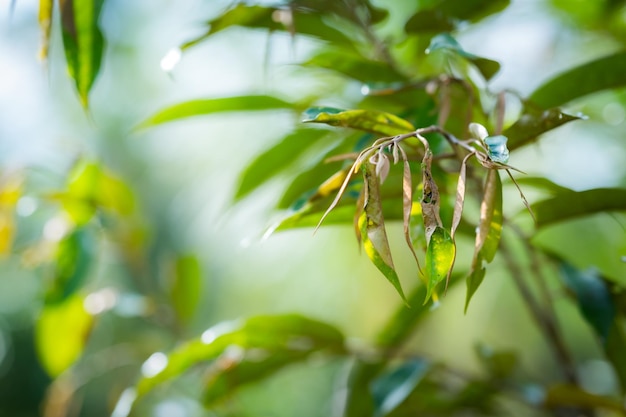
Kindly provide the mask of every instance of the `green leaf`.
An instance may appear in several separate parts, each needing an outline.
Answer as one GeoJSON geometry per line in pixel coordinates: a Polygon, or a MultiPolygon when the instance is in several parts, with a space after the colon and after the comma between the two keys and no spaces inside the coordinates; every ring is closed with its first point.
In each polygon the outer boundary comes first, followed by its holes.
{"type": "Polygon", "coordinates": [[[42,33],[42,37],[40,55],[42,59],[47,59],[48,55],[49,43],[50,39],[52,22],[53,14],[53,8],[54,4],[53,0],[39,0],[39,10],[38,19],[40,28],[42,33]]]}
{"type": "Polygon", "coordinates": [[[524,112],[517,121],[502,133],[509,139],[508,144],[508,149],[513,150],[523,146],[533,141],[540,135],[563,125],[571,121],[580,120],[580,117],[573,116],[563,113],[558,109],[550,109],[543,111],[537,111],[526,107],[524,112]]]}
{"type": "Polygon", "coordinates": [[[334,14],[354,23],[360,27],[363,21],[366,24],[378,23],[387,17],[388,13],[386,10],[375,7],[367,0],[359,0],[352,2],[347,2],[332,0],[289,0],[288,3],[293,7],[306,11],[323,14],[334,14]]]}
{"type": "Polygon", "coordinates": [[[389,113],[371,110],[344,110],[326,107],[313,107],[305,110],[303,123],[322,123],[334,126],[347,127],[385,136],[393,136],[410,132],[416,130],[411,123],[399,117],[389,113]]]}
{"type": "Polygon", "coordinates": [[[202,283],[202,273],[200,263],[197,257],[192,255],[184,255],[178,257],[175,262],[173,277],[173,284],[171,288],[171,295],[172,303],[179,319],[184,322],[188,322],[193,316],[201,297],[202,283]]]}
{"type": "Polygon", "coordinates": [[[483,261],[490,263],[494,258],[500,242],[503,218],[502,207],[502,185],[498,170],[493,169],[488,171],[487,177],[485,183],[483,199],[481,204],[480,219],[478,230],[476,234],[474,254],[470,273],[467,279],[467,291],[466,296],[465,311],[467,311],[470,301],[475,292],[482,282],[487,271],[483,266],[483,261]]]}
{"type": "Polygon", "coordinates": [[[600,188],[577,192],[564,192],[546,200],[541,201],[532,205],[532,209],[535,214],[537,227],[543,227],[548,226],[559,222],[603,212],[612,211],[626,211],[626,189],[616,188],[600,188]]]}
{"type": "Polygon", "coordinates": [[[450,35],[446,33],[442,33],[432,38],[429,46],[426,52],[431,53],[440,50],[450,51],[472,63],[480,72],[486,80],[490,80],[500,69],[500,65],[498,62],[477,56],[473,54],[466,52],[456,40],[450,35]]]}
{"type": "Polygon", "coordinates": [[[426,264],[425,268],[428,280],[426,297],[424,303],[430,299],[437,285],[448,277],[454,262],[456,254],[456,247],[454,241],[445,229],[441,227],[437,227],[432,234],[428,243],[426,254],[426,264]]]}
{"type": "Polygon", "coordinates": [[[446,0],[436,3],[434,7],[419,11],[410,18],[405,26],[405,30],[409,33],[448,32],[456,28],[461,21],[477,21],[489,15],[505,9],[511,1],[507,0],[446,0]]]}
{"type": "Polygon", "coordinates": [[[534,104],[545,109],[560,106],[580,97],[603,90],[626,86],[626,50],[613,55],[607,56],[566,71],[543,84],[530,95],[529,100],[534,104]]]}
{"type": "Polygon", "coordinates": [[[205,407],[210,407],[229,396],[241,387],[264,379],[288,365],[305,360],[313,351],[308,349],[299,350],[278,349],[270,353],[263,350],[240,350],[231,348],[226,350],[217,360],[206,377],[207,381],[204,391],[202,401],[205,407]]]}
{"type": "Polygon", "coordinates": [[[238,26],[250,28],[267,29],[271,31],[288,31],[289,33],[306,35],[322,39],[335,45],[342,45],[353,46],[352,40],[340,31],[328,25],[321,14],[303,13],[296,10],[282,9],[274,7],[267,7],[255,5],[250,6],[243,3],[239,3],[229,10],[221,14],[215,19],[207,23],[209,29],[205,34],[182,45],[180,49],[186,49],[199,43],[218,32],[233,26],[238,26]]]}
{"type": "Polygon", "coordinates": [[[382,209],[379,180],[376,174],[376,166],[367,160],[363,165],[362,169],[364,174],[365,190],[365,205],[364,210],[359,218],[358,223],[365,252],[374,265],[378,268],[399,293],[403,300],[407,301],[394,266],[385,227],[385,223],[382,209]]]}
{"type": "Polygon", "coordinates": [[[99,72],[104,48],[104,40],[98,25],[98,21],[104,0],[60,0],[61,19],[64,49],[69,72],[74,80],[82,103],[84,107],[88,107],[88,98],[90,90],[99,72]]]}
{"type": "Polygon", "coordinates": [[[83,306],[84,302],[82,297],[76,294],[60,303],[45,305],[37,319],[35,331],[37,353],[43,367],[51,377],[56,377],[71,366],[81,356],[93,324],[93,317],[86,312],[83,306]]]}
{"type": "Polygon", "coordinates": [[[566,192],[572,192],[572,190],[557,184],[548,179],[543,177],[539,177],[521,176],[522,177],[516,178],[517,184],[527,186],[546,191],[553,195],[554,195],[566,192]]]}
{"type": "Polygon", "coordinates": [[[227,112],[258,111],[284,109],[293,109],[293,105],[285,101],[271,96],[263,95],[252,95],[250,96],[243,96],[220,98],[191,100],[168,107],[155,114],[138,125],[138,129],[149,127],[168,122],[196,116],[227,112]]]}
{"type": "Polygon", "coordinates": [[[386,416],[391,412],[407,398],[425,376],[431,368],[431,364],[423,359],[413,359],[405,362],[391,371],[378,377],[372,382],[371,389],[375,404],[375,411],[374,416],[379,417],[386,416]]]}
{"type": "Polygon", "coordinates": [[[368,59],[355,52],[349,52],[344,50],[328,49],[324,49],[302,64],[304,66],[318,67],[331,70],[342,74],[350,78],[366,83],[382,83],[407,82],[407,77],[395,70],[386,63],[368,59]]]}
{"type": "Polygon", "coordinates": [[[51,304],[62,302],[72,295],[81,288],[87,277],[92,262],[95,243],[92,235],[85,228],[77,228],[59,242],[55,256],[55,264],[51,281],[46,292],[45,299],[46,303],[51,304]]]}
{"type": "Polygon", "coordinates": [[[580,310],[584,318],[593,328],[600,337],[603,342],[607,339],[608,335],[613,323],[616,313],[616,309],[612,299],[610,291],[606,282],[602,280],[598,273],[593,269],[582,271],[563,261],[560,266],[561,274],[566,286],[574,293],[580,310]]]}
{"type": "Polygon", "coordinates": [[[215,360],[226,355],[232,354],[233,350],[243,355],[242,359],[247,354],[252,355],[262,349],[269,355],[279,355],[284,352],[312,352],[326,350],[336,353],[344,353],[344,338],[337,329],[327,324],[295,314],[290,315],[256,316],[241,322],[220,323],[204,332],[200,338],[191,341],[171,352],[164,361],[159,360],[158,366],[151,370],[149,359],[144,366],[144,375],[137,384],[137,396],[143,396],[158,385],[186,371],[193,366],[215,360]]]}
{"type": "Polygon", "coordinates": [[[547,407],[582,407],[592,409],[601,408],[614,411],[623,416],[626,415],[624,408],[620,401],[609,397],[592,394],[574,385],[562,384],[555,384],[548,388],[544,404],[547,407]]]}
{"type": "Polygon", "coordinates": [[[609,331],[608,337],[605,344],[605,352],[608,359],[611,363],[616,374],[620,382],[622,393],[626,392],[626,355],[623,354],[626,352],[626,333],[623,326],[623,320],[615,320],[609,331]]]}
{"type": "Polygon", "coordinates": [[[239,185],[235,194],[235,199],[238,200],[245,196],[270,179],[282,170],[288,167],[296,158],[302,154],[314,144],[329,134],[328,130],[301,128],[291,134],[287,135],[277,144],[260,155],[251,163],[247,167],[242,174],[239,181],[239,185]]]}
{"type": "Polygon", "coordinates": [[[489,136],[484,139],[484,142],[487,147],[488,155],[491,160],[498,163],[506,164],[509,159],[509,151],[506,144],[508,140],[507,136],[499,135],[494,136],[489,136]]]}

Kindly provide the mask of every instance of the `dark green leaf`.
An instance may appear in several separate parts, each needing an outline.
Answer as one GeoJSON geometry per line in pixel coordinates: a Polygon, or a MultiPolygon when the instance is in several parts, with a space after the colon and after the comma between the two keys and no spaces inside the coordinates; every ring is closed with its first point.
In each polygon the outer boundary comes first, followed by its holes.
{"type": "Polygon", "coordinates": [[[517,121],[502,133],[509,139],[508,144],[508,149],[513,150],[525,145],[533,141],[540,135],[556,128],[571,121],[580,120],[580,117],[573,116],[563,113],[558,109],[551,109],[543,111],[537,111],[527,108],[517,121]]]}
{"type": "Polygon", "coordinates": [[[104,48],[104,40],[98,25],[99,17],[104,0],[60,0],[61,17],[64,49],[69,72],[75,82],[83,106],[87,107],[89,92],[99,72],[104,48]]]}
{"type": "Polygon", "coordinates": [[[620,52],[613,55],[607,56],[566,71],[545,83],[534,91],[529,98],[532,103],[542,108],[546,109],[563,105],[577,98],[596,92],[626,85],[626,52],[620,52]]]}
{"type": "Polygon", "coordinates": [[[481,255],[475,257],[476,261],[476,265],[472,265],[470,274],[467,278],[466,283],[467,288],[466,293],[466,299],[464,311],[467,312],[468,307],[471,300],[476,291],[483,281],[486,273],[486,269],[481,266],[483,261],[481,255]]]}
{"type": "Polygon", "coordinates": [[[355,52],[350,52],[343,50],[331,50],[325,49],[301,65],[307,66],[318,67],[328,69],[342,74],[353,79],[366,83],[380,83],[407,82],[407,77],[401,74],[385,63],[368,59],[355,52]]]}
{"type": "Polygon", "coordinates": [[[382,210],[379,179],[376,174],[376,167],[368,161],[363,164],[364,180],[366,189],[365,194],[365,205],[364,210],[359,219],[359,227],[365,252],[372,262],[385,276],[398,292],[402,298],[406,301],[399,279],[394,266],[385,227],[385,223],[382,210]]]}
{"type": "Polygon", "coordinates": [[[205,331],[200,338],[187,343],[169,354],[164,366],[159,367],[152,372],[147,365],[148,370],[137,384],[137,392],[139,396],[144,395],[158,385],[186,371],[192,366],[217,359],[227,352],[230,346],[230,355],[234,351],[252,355],[260,350],[265,350],[269,356],[287,351],[294,352],[328,350],[337,353],[344,353],[344,338],[338,330],[327,324],[298,315],[292,314],[273,316],[255,316],[243,322],[222,323],[205,331]]]}
{"type": "Polygon", "coordinates": [[[182,45],[183,50],[199,43],[216,33],[233,26],[238,26],[250,28],[267,29],[271,31],[283,31],[316,37],[337,45],[353,45],[352,40],[340,31],[328,25],[321,14],[305,13],[272,7],[266,7],[255,5],[248,5],[240,3],[213,20],[208,22],[209,29],[205,34],[182,45]]]}
{"type": "Polygon", "coordinates": [[[626,189],[614,188],[600,188],[577,192],[565,192],[557,195],[549,199],[541,201],[532,205],[532,209],[535,214],[537,227],[542,227],[550,225],[555,223],[602,212],[613,211],[626,211],[626,189]]]}
{"type": "Polygon", "coordinates": [[[372,382],[371,389],[375,404],[375,411],[374,416],[379,417],[385,416],[392,411],[408,397],[427,373],[431,367],[430,363],[421,359],[414,359],[406,362],[389,372],[382,375],[372,382]]]}
{"type": "Polygon", "coordinates": [[[572,192],[572,190],[568,188],[559,185],[543,177],[536,177],[522,176],[516,179],[517,183],[520,185],[532,187],[539,189],[544,190],[554,195],[566,192],[572,192]]]}
{"type": "Polygon", "coordinates": [[[501,11],[509,5],[510,1],[506,0],[442,0],[433,7],[429,9],[419,11],[410,18],[405,26],[405,30],[409,33],[448,32],[456,28],[461,21],[477,21],[491,14],[501,11]]]}
{"type": "Polygon", "coordinates": [[[623,353],[626,352],[626,333],[623,326],[623,320],[619,319],[614,321],[605,344],[605,348],[606,356],[613,366],[613,368],[620,382],[622,393],[626,392],[626,355],[623,353]]]}
{"type": "Polygon", "coordinates": [[[442,33],[432,38],[426,53],[431,53],[440,50],[450,51],[467,60],[473,64],[480,72],[486,80],[490,80],[500,69],[500,65],[498,62],[477,56],[473,54],[466,52],[456,40],[450,35],[446,33],[442,33]]]}
{"type": "Polygon", "coordinates": [[[293,109],[293,105],[285,101],[271,96],[259,95],[245,96],[193,100],[177,104],[164,109],[155,114],[138,125],[138,128],[144,128],[164,123],[189,117],[225,112],[257,111],[283,109],[293,109]]]}
{"type": "Polygon", "coordinates": [[[80,289],[88,276],[89,268],[91,266],[95,243],[90,233],[85,228],[78,228],[60,241],[58,245],[55,257],[55,264],[52,277],[46,295],[46,303],[52,304],[63,301],[80,289]]]}
{"type": "Polygon", "coordinates": [[[385,136],[393,136],[410,132],[415,130],[411,123],[399,117],[389,113],[371,110],[344,110],[325,107],[313,107],[305,111],[303,123],[322,123],[335,126],[347,127],[385,136]]]}
{"type": "Polygon", "coordinates": [[[557,384],[549,387],[544,402],[546,407],[583,407],[591,409],[601,408],[614,411],[623,416],[626,415],[623,405],[617,400],[610,397],[592,394],[580,388],[573,385],[561,384],[557,384]]]}
{"type": "Polygon", "coordinates": [[[247,167],[240,177],[240,182],[235,195],[235,199],[239,199],[245,196],[267,181],[282,170],[286,168],[299,156],[314,144],[324,137],[328,135],[329,131],[317,129],[299,129],[291,134],[287,135],[277,144],[260,155],[251,163],[247,167]]]}
{"type": "Polygon", "coordinates": [[[453,265],[456,254],[456,247],[454,242],[447,231],[441,227],[437,227],[430,238],[427,249],[426,255],[425,268],[428,280],[426,296],[424,302],[425,303],[430,299],[438,284],[447,278],[453,265]]]}
{"type": "Polygon", "coordinates": [[[289,0],[289,4],[304,11],[309,11],[324,14],[332,13],[354,23],[359,26],[363,23],[367,24],[380,22],[387,17],[388,13],[386,10],[375,7],[371,4],[369,0],[359,0],[350,2],[331,0],[289,0]]]}
{"type": "Polygon", "coordinates": [[[172,302],[179,319],[184,322],[188,322],[193,316],[201,296],[202,284],[201,268],[198,258],[192,255],[184,255],[177,258],[175,262],[174,271],[174,281],[171,290],[171,294],[172,302]]]}
{"type": "Polygon", "coordinates": [[[606,341],[616,313],[615,307],[613,303],[610,291],[606,282],[602,280],[598,273],[594,270],[581,271],[564,262],[561,265],[561,274],[567,287],[574,293],[580,310],[584,318],[593,328],[603,341],[606,341]]]}

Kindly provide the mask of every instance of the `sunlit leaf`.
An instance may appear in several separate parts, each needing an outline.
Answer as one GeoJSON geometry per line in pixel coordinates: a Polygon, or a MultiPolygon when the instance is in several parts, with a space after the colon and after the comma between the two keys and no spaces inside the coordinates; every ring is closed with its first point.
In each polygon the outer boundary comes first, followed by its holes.
{"type": "Polygon", "coordinates": [[[598,273],[593,270],[581,271],[568,264],[563,262],[561,265],[561,275],[566,285],[574,294],[580,310],[584,318],[593,328],[603,341],[606,341],[616,313],[615,307],[613,303],[610,291],[606,282],[602,280],[598,273]]]}
{"type": "Polygon", "coordinates": [[[328,25],[321,14],[311,13],[304,13],[297,10],[262,6],[239,3],[229,10],[221,14],[215,19],[208,22],[208,31],[201,36],[183,44],[181,48],[186,49],[199,43],[218,32],[233,26],[262,29],[267,29],[271,31],[286,31],[290,33],[311,36],[330,42],[335,45],[345,45],[352,46],[352,40],[340,31],[328,25]]]}
{"type": "Polygon", "coordinates": [[[15,217],[14,212],[19,199],[22,194],[22,181],[16,177],[0,183],[0,255],[4,255],[10,253],[16,231],[15,217]]]}
{"type": "Polygon", "coordinates": [[[138,383],[137,392],[139,396],[144,395],[158,385],[186,371],[193,366],[215,360],[225,353],[229,347],[240,353],[243,357],[247,354],[253,355],[255,351],[265,350],[269,356],[286,351],[294,352],[326,350],[337,353],[344,353],[344,338],[338,330],[327,324],[298,315],[293,314],[273,316],[258,316],[250,318],[243,322],[222,323],[205,331],[199,339],[193,340],[171,352],[155,371],[148,369],[138,383]]]}
{"type": "Polygon", "coordinates": [[[626,86],[626,52],[622,51],[618,53],[595,60],[569,70],[556,76],[539,87],[530,95],[529,99],[532,103],[545,109],[560,106],[580,97],[607,89],[626,86]]]}
{"type": "Polygon", "coordinates": [[[509,0],[444,0],[434,4],[431,8],[420,10],[409,19],[405,26],[405,30],[409,33],[448,32],[456,28],[459,23],[463,21],[478,21],[484,17],[502,10],[508,6],[510,2],[509,0]]]}
{"type": "Polygon", "coordinates": [[[391,412],[408,397],[427,373],[431,367],[430,363],[422,359],[414,359],[405,362],[389,372],[380,376],[374,380],[371,386],[372,395],[375,403],[375,411],[374,416],[379,417],[386,416],[391,412]]]}
{"type": "Polygon", "coordinates": [[[318,67],[328,69],[342,74],[353,79],[367,83],[378,83],[407,82],[407,77],[385,63],[368,59],[355,52],[348,52],[343,50],[329,49],[324,49],[302,64],[305,66],[318,67]]]}
{"type": "Polygon", "coordinates": [[[294,106],[290,103],[272,96],[262,95],[253,95],[249,96],[243,96],[220,98],[191,100],[168,107],[158,112],[138,125],[138,128],[144,128],[190,117],[226,112],[261,111],[283,109],[293,109],[294,106]]]}
{"type": "Polygon", "coordinates": [[[580,117],[573,116],[563,113],[557,109],[550,109],[543,111],[538,111],[527,108],[517,121],[502,133],[509,139],[508,144],[508,149],[513,150],[532,142],[540,135],[563,125],[571,121],[580,120],[580,117]]]}
{"type": "Polygon", "coordinates": [[[384,136],[393,136],[410,132],[415,130],[411,123],[399,117],[389,113],[371,110],[344,110],[326,107],[315,107],[307,109],[304,115],[303,123],[322,123],[334,126],[347,127],[377,134],[384,136]]]}
{"type": "Polygon", "coordinates": [[[626,415],[624,408],[621,402],[608,396],[603,396],[590,393],[574,385],[562,384],[555,384],[548,388],[544,402],[545,406],[550,407],[583,407],[592,409],[596,408],[600,408],[614,411],[623,416],[626,415]]]}
{"type": "Polygon", "coordinates": [[[45,305],[38,318],[35,331],[37,353],[42,365],[50,376],[55,377],[59,375],[68,368],[79,358],[82,353],[93,323],[93,317],[86,312],[83,306],[83,298],[77,294],[60,303],[45,305]]]}
{"type": "Polygon", "coordinates": [[[49,44],[51,31],[53,12],[53,0],[39,0],[39,9],[38,18],[40,27],[42,34],[42,39],[41,44],[40,55],[42,59],[46,59],[48,55],[49,44]]]}
{"type": "Polygon", "coordinates": [[[424,303],[430,299],[438,284],[443,281],[449,276],[456,254],[456,247],[454,242],[447,231],[441,227],[437,227],[432,234],[428,243],[426,254],[426,264],[425,268],[428,279],[427,292],[424,303]]]}
{"type": "Polygon", "coordinates": [[[89,92],[99,72],[104,49],[104,39],[98,26],[100,13],[105,0],[60,0],[61,19],[64,49],[69,72],[74,80],[83,106],[87,107],[89,92]]]}
{"type": "Polygon", "coordinates": [[[626,211],[626,189],[616,188],[601,188],[577,192],[564,192],[546,200],[541,201],[532,205],[532,209],[535,214],[537,226],[542,227],[551,225],[555,223],[593,214],[612,211],[626,211]]]}
{"type": "Polygon", "coordinates": [[[477,56],[473,54],[466,52],[456,40],[450,35],[446,33],[442,33],[432,38],[429,46],[426,52],[431,53],[440,50],[450,51],[467,60],[473,64],[480,72],[486,80],[490,80],[500,69],[500,65],[498,62],[477,56]]]}
{"type": "Polygon", "coordinates": [[[239,185],[235,194],[235,199],[239,199],[247,195],[282,170],[287,167],[299,156],[324,137],[328,135],[329,131],[318,129],[300,129],[284,137],[280,142],[258,156],[254,161],[249,164],[241,175],[239,185]]]}
{"type": "Polygon", "coordinates": [[[470,301],[475,292],[482,282],[484,278],[486,271],[483,265],[484,262],[490,263],[494,258],[500,242],[502,227],[503,216],[502,211],[502,186],[499,174],[497,170],[489,170],[486,179],[484,190],[483,200],[481,204],[480,221],[476,236],[474,254],[470,273],[467,279],[467,290],[466,297],[465,310],[466,312],[470,301]]]}
{"type": "Polygon", "coordinates": [[[382,210],[379,181],[373,164],[367,162],[363,164],[365,188],[365,204],[364,211],[359,220],[359,224],[364,248],[367,255],[374,264],[383,274],[395,288],[402,298],[406,300],[397,274],[394,266],[385,227],[385,223],[382,210]]]}
{"type": "Polygon", "coordinates": [[[188,322],[193,316],[201,297],[202,283],[202,273],[200,263],[197,257],[190,255],[184,255],[177,258],[175,262],[173,274],[173,284],[171,288],[171,296],[173,305],[179,319],[184,322],[188,322]]]}
{"type": "Polygon", "coordinates": [[[82,287],[87,278],[90,267],[92,263],[95,249],[95,243],[93,237],[88,230],[82,228],[78,228],[65,237],[59,242],[55,256],[55,263],[50,283],[46,292],[46,303],[55,303],[63,301],[73,294],[82,287]]]}

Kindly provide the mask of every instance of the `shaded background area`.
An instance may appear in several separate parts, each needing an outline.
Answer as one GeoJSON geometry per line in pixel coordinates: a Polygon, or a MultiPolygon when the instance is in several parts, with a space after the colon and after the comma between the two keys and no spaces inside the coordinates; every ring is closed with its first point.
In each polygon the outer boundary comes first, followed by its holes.
{"type": "MultiPolygon", "coordinates": [[[[187,51],[171,71],[162,70],[162,59],[171,49],[203,32],[203,24],[230,3],[226,1],[108,0],[101,23],[108,44],[103,69],[92,92],[90,111],[83,111],[63,64],[60,34],[53,35],[48,63],[37,60],[41,34],[37,25],[37,1],[18,0],[11,11],[11,1],[0,1],[0,187],[7,191],[15,182],[23,185],[15,203],[17,232],[12,251],[0,260],[0,416],[57,416],[68,406],[64,399],[75,395],[69,415],[109,416],[121,392],[135,381],[143,363],[153,352],[170,350],[178,341],[197,336],[216,323],[263,313],[297,312],[335,324],[364,349],[400,302],[395,291],[358,251],[350,228],[326,227],[313,236],[311,229],[287,231],[261,239],[268,227],[282,215],[273,209],[283,187],[308,162],[302,157],[287,174],[234,205],[233,194],[245,165],[298,124],[290,112],[273,111],[201,117],[144,130],[133,127],[161,107],[192,98],[264,93],[295,99],[324,91],[333,92],[324,104],[348,107],[361,95],[361,84],[298,66],[318,45],[315,40],[274,34],[269,41],[266,32],[231,28],[187,51]],[[95,160],[126,184],[134,196],[134,214],[126,225],[93,247],[86,288],[92,295],[90,307],[98,315],[76,372],[52,386],[39,358],[36,346],[33,327],[44,298],[50,260],[45,241],[57,242],[64,228],[54,191],[63,190],[76,160],[95,160]],[[172,306],[170,288],[178,263],[201,272],[197,306],[182,320],[172,306]],[[41,406],[46,390],[54,398],[43,411],[41,406]],[[146,262],[138,261],[137,253],[146,254],[146,262]],[[125,245],[114,244],[122,235],[125,245]]],[[[503,12],[459,31],[457,38],[466,50],[500,61],[502,69],[490,86],[493,92],[507,87],[525,96],[542,82],[565,69],[624,48],[626,36],[626,7],[623,2],[516,0],[503,12]]],[[[414,335],[408,349],[468,372],[479,372],[474,350],[476,343],[518,352],[524,380],[551,380],[559,375],[541,335],[534,327],[501,262],[497,258],[467,314],[463,315],[464,287],[455,287],[414,335]]],[[[599,93],[568,105],[567,112],[589,116],[585,121],[569,124],[545,135],[541,142],[517,152],[511,164],[534,176],[544,176],[561,185],[578,190],[601,187],[626,187],[626,90],[599,93]]],[[[329,416],[338,405],[330,402],[348,368],[345,360],[319,362],[314,359],[282,372],[259,385],[240,391],[223,412],[206,411],[197,401],[202,374],[192,372],[144,402],[138,416],[329,416]]],[[[603,214],[549,228],[534,239],[583,269],[591,265],[626,285],[626,216],[603,214]]],[[[617,392],[617,382],[586,325],[564,294],[556,294],[557,308],[566,325],[565,335],[582,367],[585,388],[603,395],[617,392]]],[[[393,225],[389,233],[402,277],[414,275],[411,254],[402,247],[402,225],[393,225]]],[[[380,32],[393,34],[416,9],[415,1],[398,1],[380,32]]],[[[512,215],[523,210],[515,188],[505,191],[505,213],[512,215]]],[[[73,343],[54,333],[55,347],[73,343]]],[[[417,283],[406,279],[408,289],[417,283]]]]}

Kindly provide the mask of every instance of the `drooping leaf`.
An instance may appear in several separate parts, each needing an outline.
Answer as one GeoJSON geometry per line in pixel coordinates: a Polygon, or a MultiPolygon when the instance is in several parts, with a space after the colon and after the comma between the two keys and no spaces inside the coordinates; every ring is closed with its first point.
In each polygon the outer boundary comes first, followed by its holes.
{"type": "Polygon", "coordinates": [[[253,355],[255,351],[264,350],[270,356],[276,353],[279,357],[282,352],[287,351],[294,352],[327,350],[336,353],[344,353],[344,339],[341,333],[330,325],[295,314],[271,316],[255,316],[241,323],[221,323],[205,331],[199,339],[193,340],[171,352],[156,370],[146,372],[137,385],[137,391],[138,397],[144,395],[155,387],[199,364],[216,360],[230,348],[240,351],[244,356],[248,354],[253,355]]]}
{"type": "Polygon", "coordinates": [[[235,199],[237,200],[242,198],[267,181],[283,169],[288,167],[295,159],[320,140],[328,135],[329,131],[318,129],[298,129],[298,130],[284,137],[280,142],[258,156],[254,161],[249,164],[241,175],[238,188],[235,193],[235,199]]]}
{"type": "Polygon", "coordinates": [[[173,276],[173,283],[171,289],[171,297],[174,308],[179,319],[184,322],[188,322],[192,318],[201,297],[202,283],[202,273],[200,263],[197,257],[192,255],[181,255],[175,261],[173,276]]]}
{"type": "Polygon", "coordinates": [[[437,227],[432,234],[429,240],[426,255],[426,264],[425,268],[428,279],[427,292],[424,303],[430,299],[438,284],[446,279],[450,274],[456,254],[456,247],[454,241],[446,230],[441,227],[437,227]]]}
{"type": "Polygon", "coordinates": [[[547,178],[541,177],[521,176],[523,177],[516,178],[517,183],[521,185],[532,187],[546,191],[553,195],[554,195],[566,192],[570,192],[574,191],[555,183],[547,178]]]}
{"type": "Polygon", "coordinates": [[[375,405],[375,411],[374,416],[379,417],[386,416],[391,412],[407,398],[425,376],[432,366],[428,361],[421,359],[413,359],[406,362],[375,379],[371,386],[371,390],[375,405]]]}
{"type": "Polygon", "coordinates": [[[61,19],[64,49],[69,72],[75,82],[79,96],[84,107],[88,107],[88,97],[92,86],[99,72],[104,49],[104,39],[98,26],[99,16],[105,0],[60,0],[61,19]]]}
{"type": "Polygon", "coordinates": [[[456,28],[460,22],[469,20],[475,22],[491,14],[501,11],[509,5],[509,0],[444,0],[437,3],[431,8],[420,10],[409,19],[405,26],[405,30],[409,33],[448,32],[456,28]]]}
{"type": "Polygon", "coordinates": [[[550,109],[543,111],[538,111],[527,108],[517,121],[502,133],[509,139],[508,143],[508,147],[511,151],[534,141],[540,135],[563,125],[571,121],[580,120],[580,117],[570,115],[563,113],[558,109],[550,109]]]}
{"type": "Polygon", "coordinates": [[[605,344],[605,351],[607,358],[611,363],[620,383],[622,393],[626,392],[626,355],[623,354],[626,350],[626,332],[624,331],[623,320],[620,316],[620,319],[614,321],[609,331],[608,337],[605,344]]]}
{"type": "Polygon", "coordinates": [[[583,216],[592,215],[598,213],[612,211],[626,211],[626,189],[616,188],[600,188],[577,192],[564,192],[546,200],[541,201],[532,205],[532,209],[536,217],[536,223],[538,227],[543,227],[583,216]]]}
{"type": "Polygon", "coordinates": [[[432,160],[433,155],[430,149],[426,149],[422,162],[422,173],[423,195],[421,201],[421,206],[426,242],[429,242],[432,235],[437,227],[443,227],[440,215],[440,198],[437,185],[433,178],[431,170],[432,160]]]}
{"type": "Polygon", "coordinates": [[[323,15],[314,13],[305,13],[299,10],[255,5],[248,5],[240,3],[207,23],[208,31],[199,37],[187,42],[181,46],[183,50],[196,45],[216,33],[233,26],[261,29],[267,29],[271,31],[286,31],[292,34],[301,34],[321,39],[336,45],[348,46],[352,47],[353,41],[340,31],[327,24],[324,19],[323,15]]]}
{"type": "Polygon", "coordinates": [[[607,283],[603,281],[597,272],[593,270],[581,271],[563,261],[560,268],[562,277],[566,285],[575,295],[580,311],[587,322],[591,325],[602,341],[606,341],[616,315],[616,310],[607,283]]]}
{"type": "Polygon", "coordinates": [[[399,145],[395,145],[394,150],[399,150],[402,156],[403,164],[403,178],[402,182],[403,198],[403,230],[406,242],[417,264],[418,270],[422,273],[420,264],[411,237],[411,222],[413,203],[413,191],[411,171],[409,162],[405,151],[399,145]]]}
{"type": "Polygon", "coordinates": [[[368,59],[355,52],[348,52],[344,50],[328,49],[324,49],[302,64],[304,66],[325,68],[342,74],[350,78],[366,83],[382,83],[407,82],[407,77],[385,63],[368,59]]]}
{"type": "Polygon", "coordinates": [[[450,236],[453,240],[458,227],[461,221],[465,197],[467,161],[472,155],[470,154],[464,158],[461,165],[459,176],[457,183],[457,187],[456,194],[451,230],[450,236]]]}
{"type": "Polygon", "coordinates": [[[84,228],[77,228],[59,242],[55,256],[55,263],[50,283],[46,292],[45,301],[51,304],[62,302],[81,288],[88,276],[88,273],[92,262],[95,242],[88,230],[84,228]]]}
{"type": "Polygon", "coordinates": [[[598,59],[569,70],[556,76],[539,87],[530,95],[529,100],[534,104],[545,109],[560,106],[580,97],[602,90],[626,86],[626,50],[615,54],[598,59]]]}
{"type": "Polygon", "coordinates": [[[252,95],[248,96],[243,96],[193,100],[173,105],[161,110],[138,125],[138,129],[150,127],[160,124],[191,117],[226,112],[264,111],[268,110],[293,109],[294,106],[290,103],[272,96],[262,95],[252,95]]]}
{"type": "Polygon", "coordinates": [[[46,304],[38,317],[35,330],[37,354],[43,367],[50,376],[55,377],[59,375],[73,364],[81,356],[93,323],[93,317],[86,312],[83,306],[84,302],[82,297],[76,294],[60,303],[54,304],[46,304]]]}
{"type": "Polygon", "coordinates": [[[490,263],[494,258],[500,242],[502,227],[503,216],[502,211],[502,186],[499,174],[497,170],[489,170],[486,179],[484,190],[483,200],[481,204],[480,221],[476,236],[474,253],[470,273],[467,279],[467,291],[466,296],[465,311],[467,311],[470,300],[482,282],[486,273],[486,270],[483,265],[484,262],[490,263]]]}
{"type": "Polygon", "coordinates": [[[39,10],[38,19],[40,27],[42,33],[42,37],[40,53],[40,57],[43,59],[47,59],[48,53],[51,30],[53,13],[53,0],[39,0],[39,10]]]}
{"type": "Polygon", "coordinates": [[[590,393],[577,386],[566,384],[554,384],[547,389],[544,405],[548,407],[582,407],[590,409],[595,409],[600,408],[616,412],[623,416],[626,415],[626,412],[621,402],[608,396],[603,396],[590,393]]]}
{"type": "Polygon", "coordinates": [[[490,80],[500,69],[500,64],[495,61],[477,56],[473,54],[466,52],[456,40],[450,35],[446,33],[442,33],[432,38],[426,53],[431,53],[440,50],[450,51],[472,63],[480,72],[486,80],[490,80]]]}
{"type": "Polygon", "coordinates": [[[362,240],[365,251],[367,255],[374,264],[383,274],[394,287],[400,295],[402,299],[406,301],[399,279],[394,266],[385,227],[385,223],[383,214],[379,180],[375,171],[375,166],[368,161],[363,164],[365,195],[365,204],[364,211],[359,220],[359,227],[361,231],[362,240]]]}
{"type": "Polygon", "coordinates": [[[389,113],[371,110],[344,110],[326,107],[314,107],[308,109],[304,114],[303,122],[308,123],[322,123],[334,126],[346,127],[386,136],[393,136],[410,132],[415,130],[411,123],[399,117],[389,113]]]}

